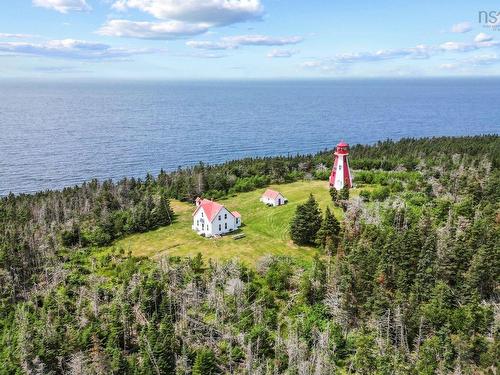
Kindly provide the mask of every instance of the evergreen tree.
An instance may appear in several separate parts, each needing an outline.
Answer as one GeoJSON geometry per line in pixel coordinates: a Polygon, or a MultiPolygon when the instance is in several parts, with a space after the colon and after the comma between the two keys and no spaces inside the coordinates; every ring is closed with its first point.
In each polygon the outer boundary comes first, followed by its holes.
{"type": "Polygon", "coordinates": [[[313,195],[311,194],[307,202],[304,204],[298,206],[296,212],[295,216],[292,221],[290,229],[290,234],[293,242],[299,245],[313,244],[316,238],[318,232],[321,226],[322,219],[321,216],[321,212],[313,195]]]}
{"type": "Polygon", "coordinates": [[[329,191],[331,198],[333,204],[336,205],[338,204],[339,195],[337,189],[334,187],[330,187],[329,191]]]}
{"type": "Polygon", "coordinates": [[[471,295],[475,290],[484,298],[492,296],[494,294],[495,286],[498,282],[500,271],[500,249],[499,245],[490,249],[486,246],[481,246],[474,255],[471,262],[471,265],[466,275],[466,287],[471,295]],[[498,270],[494,272],[490,270],[498,270]]]}
{"type": "Polygon", "coordinates": [[[350,190],[348,185],[346,184],[340,191],[339,195],[339,199],[341,200],[345,200],[345,201],[349,200],[349,196],[350,190]]]}
{"type": "Polygon", "coordinates": [[[421,231],[421,236],[427,235],[420,238],[424,241],[420,253],[418,263],[414,288],[417,298],[419,301],[427,299],[436,281],[436,260],[437,256],[436,251],[436,237],[434,232],[429,231],[427,234],[426,231],[421,231]]]}
{"type": "Polygon", "coordinates": [[[153,352],[155,356],[158,368],[162,374],[174,374],[175,370],[175,343],[174,328],[168,315],[160,324],[159,330],[153,348],[153,352]]]}
{"type": "Polygon", "coordinates": [[[211,350],[207,349],[203,349],[197,352],[195,361],[193,366],[192,375],[209,375],[218,373],[215,356],[211,350]]]}
{"type": "Polygon", "coordinates": [[[340,224],[328,207],[327,207],[323,221],[320,229],[317,234],[317,243],[330,254],[334,252],[334,251],[338,245],[339,240],[340,224]]]}
{"type": "Polygon", "coordinates": [[[308,304],[313,305],[318,302],[322,301],[325,295],[326,287],[326,267],[324,263],[324,260],[320,258],[317,252],[313,260],[312,268],[310,272],[304,273],[301,283],[301,293],[303,298],[308,304]]]}
{"type": "Polygon", "coordinates": [[[148,374],[175,374],[175,342],[174,329],[169,316],[166,316],[157,327],[157,319],[155,313],[150,322],[148,329],[142,333],[141,348],[141,354],[143,361],[143,373],[148,374]]]}
{"type": "Polygon", "coordinates": [[[376,364],[375,350],[376,346],[374,338],[369,333],[361,332],[357,338],[356,336],[356,351],[352,357],[352,364],[357,374],[375,374],[376,364]]]}
{"type": "Polygon", "coordinates": [[[153,220],[156,226],[163,226],[170,225],[173,220],[173,212],[170,206],[170,202],[164,193],[162,193],[156,206],[153,213],[153,220]]]}
{"type": "Polygon", "coordinates": [[[63,230],[61,233],[61,239],[62,245],[68,247],[72,247],[79,244],[80,240],[80,228],[74,222],[69,230],[63,230]]]}
{"type": "Polygon", "coordinates": [[[115,347],[112,348],[107,346],[106,351],[107,355],[111,358],[110,362],[111,374],[127,374],[128,365],[125,357],[123,353],[120,349],[115,347]]]}

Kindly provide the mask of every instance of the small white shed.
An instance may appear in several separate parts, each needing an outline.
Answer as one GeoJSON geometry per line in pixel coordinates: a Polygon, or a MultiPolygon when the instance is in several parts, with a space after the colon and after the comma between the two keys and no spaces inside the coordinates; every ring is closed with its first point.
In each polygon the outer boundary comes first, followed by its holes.
{"type": "Polygon", "coordinates": [[[270,189],[267,189],[262,196],[261,195],[260,201],[268,205],[275,206],[279,206],[287,203],[288,201],[281,193],[270,189]]]}

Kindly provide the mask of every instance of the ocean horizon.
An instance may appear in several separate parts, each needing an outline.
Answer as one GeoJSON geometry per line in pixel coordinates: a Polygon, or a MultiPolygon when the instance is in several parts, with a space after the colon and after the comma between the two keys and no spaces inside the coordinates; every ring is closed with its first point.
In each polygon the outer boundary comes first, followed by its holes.
{"type": "Polygon", "coordinates": [[[500,127],[500,109],[497,104],[500,79],[485,78],[425,79],[274,80],[174,81],[87,81],[61,82],[40,80],[32,81],[0,80],[0,194],[33,192],[80,184],[91,179],[119,179],[125,177],[143,177],[149,172],[155,174],[162,169],[168,171],[202,162],[212,164],[247,157],[311,153],[333,147],[341,139],[353,144],[372,144],[380,140],[410,137],[454,136],[488,134],[497,134],[500,127]]]}

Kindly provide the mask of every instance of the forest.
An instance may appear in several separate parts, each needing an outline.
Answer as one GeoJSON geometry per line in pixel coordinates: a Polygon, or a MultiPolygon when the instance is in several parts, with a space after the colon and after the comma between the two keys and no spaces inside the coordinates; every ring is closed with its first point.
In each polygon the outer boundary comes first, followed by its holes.
{"type": "Polygon", "coordinates": [[[496,135],[392,140],[351,147],[350,164],[361,196],[349,198],[348,190],[332,195],[332,208],[339,204],[345,213],[340,223],[328,210],[320,213],[313,198],[298,208],[289,230],[293,241],[320,249],[311,263],[287,257],[265,256],[253,267],[233,261],[219,262],[200,255],[193,258],[165,257],[154,259],[134,257],[122,250],[103,254],[102,248],[121,237],[171,224],[176,219],[169,200],[193,201],[198,195],[215,199],[276,184],[306,179],[327,179],[333,162],[331,149],[316,154],[244,159],[217,165],[201,164],[139,179],[129,178],[118,181],[93,181],[60,190],[0,197],[0,374],[288,374],[292,375],[361,374],[497,374],[500,355],[500,137],[496,135]],[[376,184],[374,189],[362,188],[366,184],[376,184]]]}

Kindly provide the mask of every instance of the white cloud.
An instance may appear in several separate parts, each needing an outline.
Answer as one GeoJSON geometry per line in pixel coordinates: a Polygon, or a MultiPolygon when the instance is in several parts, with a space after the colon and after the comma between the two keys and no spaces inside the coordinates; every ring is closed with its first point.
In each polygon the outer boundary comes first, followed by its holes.
{"type": "Polygon", "coordinates": [[[455,70],[459,68],[460,66],[459,64],[453,63],[444,63],[439,66],[439,68],[445,70],[455,70]]]}
{"type": "Polygon", "coordinates": [[[117,10],[123,11],[127,9],[136,9],[149,14],[158,19],[169,20],[176,20],[193,23],[207,23],[213,26],[223,26],[246,21],[260,19],[263,14],[263,9],[260,0],[118,0],[113,3],[113,8],[117,10]]]}
{"type": "Polygon", "coordinates": [[[409,51],[401,49],[402,50],[381,50],[374,52],[350,53],[337,54],[334,59],[336,62],[345,63],[350,63],[366,61],[374,61],[391,59],[403,57],[407,56],[411,53],[409,51]]]}
{"type": "Polygon", "coordinates": [[[39,7],[55,10],[61,13],[66,13],[70,11],[87,11],[91,9],[86,0],[33,0],[33,5],[39,7]]]}
{"type": "Polygon", "coordinates": [[[219,41],[189,41],[185,44],[193,48],[211,50],[222,50],[235,49],[241,46],[279,46],[299,44],[304,39],[299,36],[279,37],[275,37],[264,35],[240,35],[238,36],[233,36],[221,38],[219,41]]]}
{"type": "Polygon", "coordinates": [[[275,46],[295,44],[299,43],[304,40],[301,36],[279,37],[274,37],[263,35],[241,35],[239,36],[226,37],[222,39],[230,43],[234,43],[238,45],[252,45],[271,46],[275,46]]]}
{"type": "Polygon", "coordinates": [[[35,35],[25,34],[20,34],[4,33],[0,33],[0,38],[5,39],[25,39],[37,37],[35,35]]]}
{"type": "Polygon", "coordinates": [[[446,52],[468,52],[483,48],[495,47],[500,45],[500,42],[492,40],[493,38],[488,36],[485,34],[487,38],[481,41],[482,38],[476,38],[474,42],[467,43],[459,42],[448,42],[444,43],[439,46],[440,50],[446,52]]]}
{"type": "MultiPolygon", "coordinates": [[[[139,22],[124,20],[111,20],[102,26],[98,33],[106,35],[147,39],[173,39],[196,35],[206,32],[213,27],[230,25],[236,23],[262,19],[263,9],[260,0],[115,0],[112,6],[115,10],[122,11],[135,9],[149,14],[162,22],[139,22]]],[[[233,47],[216,46],[210,47],[208,43],[204,43],[208,49],[228,49],[233,47]]]]}
{"type": "Polygon", "coordinates": [[[338,72],[343,70],[339,68],[338,64],[335,64],[333,61],[329,60],[319,61],[321,60],[310,60],[304,62],[300,64],[300,67],[309,70],[317,70],[321,72],[326,73],[338,72]]]}
{"type": "Polygon", "coordinates": [[[444,43],[439,46],[441,50],[445,51],[462,52],[466,52],[471,51],[477,49],[477,48],[476,44],[472,43],[452,42],[447,42],[445,43],[444,43]]]}
{"type": "Polygon", "coordinates": [[[500,63],[500,57],[496,54],[489,54],[485,55],[482,55],[474,56],[468,59],[464,60],[463,59],[463,63],[468,64],[475,66],[479,66],[490,65],[500,63]]]}
{"type": "Polygon", "coordinates": [[[464,33],[468,32],[472,30],[472,26],[470,22],[466,21],[465,22],[461,22],[454,25],[452,27],[450,31],[454,33],[464,33]]]}
{"type": "Polygon", "coordinates": [[[306,68],[316,68],[321,66],[323,64],[319,61],[315,60],[308,60],[310,61],[306,61],[300,64],[301,67],[306,68]]]}
{"type": "Polygon", "coordinates": [[[391,49],[379,50],[374,52],[346,53],[334,55],[336,56],[332,59],[338,63],[345,63],[366,62],[386,60],[402,58],[423,59],[429,58],[434,48],[424,45],[419,45],[411,48],[391,49]]]}
{"type": "MultiPolygon", "coordinates": [[[[416,47],[408,48],[390,49],[380,50],[372,52],[356,52],[337,54],[330,58],[307,61],[300,66],[307,69],[316,69],[324,71],[337,71],[350,64],[374,62],[387,60],[406,59],[427,59],[439,54],[450,53],[465,53],[491,47],[500,46],[500,42],[494,40],[490,36],[480,33],[473,42],[445,42],[438,46],[417,45],[416,47]]],[[[488,55],[481,58],[475,57],[456,63],[445,63],[441,65],[442,69],[453,69],[466,63],[469,65],[484,65],[496,63],[497,59],[496,55],[488,55]]]]}
{"type": "Polygon", "coordinates": [[[179,54],[176,56],[186,57],[190,57],[208,59],[214,59],[223,58],[227,56],[226,54],[217,52],[207,51],[198,51],[194,52],[185,54],[179,54]]]}
{"type": "Polygon", "coordinates": [[[153,22],[137,22],[126,20],[110,20],[99,29],[98,33],[102,35],[121,37],[127,37],[143,39],[159,39],[163,40],[176,39],[195,35],[203,33],[208,30],[208,25],[204,24],[192,24],[179,21],[153,22]]]}
{"type": "Polygon", "coordinates": [[[52,40],[42,43],[12,42],[0,42],[0,52],[15,54],[21,54],[53,58],[87,60],[95,60],[93,61],[125,58],[139,54],[151,53],[155,51],[148,49],[136,49],[114,48],[106,44],[70,39],[52,40]]]}
{"type": "Polygon", "coordinates": [[[475,37],[474,41],[478,43],[491,41],[493,38],[493,36],[484,33],[480,33],[475,37]]]}
{"type": "Polygon", "coordinates": [[[85,73],[89,72],[89,71],[81,69],[77,67],[71,66],[39,66],[31,69],[33,71],[45,73],[55,74],[76,73],[85,73]]]}
{"type": "Polygon", "coordinates": [[[469,73],[474,70],[470,69],[481,67],[488,66],[496,64],[500,64],[500,56],[496,54],[488,54],[484,55],[478,55],[465,59],[458,60],[452,63],[444,63],[440,65],[440,69],[461,72],[469,73]]]}
{"type": "Polygon", "coordinates": [[[272,58],[288,58],[300,52],[297,50],[292,50],[274,49],[268,53],[267,56],[267,57],[272,58]]]}
{"type": "Polygon", "coordinates": [[[325,72],[337,72],[344,71],[349,64],[374,62],[404,58],[413,59],[421,59],[430,57],[433,48],[421,45],[411,48],[391,49],[380,50],[373,52],[365,52],[345,53],[337,54],[333,57],[319,60],[313,60],[307,61],[301,64],[301,68],[319,70],[325,72]]]}
{"type": "Polygon", "coordinates": [[[223,42],[203,41],[189,41],[185,43],[187,46],[198,49],[211,50],[221,50],[234,49],[238,47],[237,45],[227,43],[223,42]]]}

